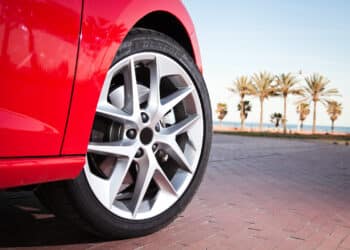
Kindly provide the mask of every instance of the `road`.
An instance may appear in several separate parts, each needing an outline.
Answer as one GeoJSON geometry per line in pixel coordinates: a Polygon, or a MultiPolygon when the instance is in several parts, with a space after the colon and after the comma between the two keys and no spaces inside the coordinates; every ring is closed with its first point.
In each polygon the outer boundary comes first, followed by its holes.
{"type": "Polygon", "coordinates": [[[285,139],[246,137],[222,135],[215,135],[210,160],[205,178],[198,192],[184,213],[170,225],[161,231],[149,236],[121,241],[103,242],[59,220],[43,208],[31,192],[0,193],[0,248],[9,247],[28,247],[44,249],[48,248],[61,249],[162,249],[350,249],[350,146],[336,145],[322,142],[285,139]]]}

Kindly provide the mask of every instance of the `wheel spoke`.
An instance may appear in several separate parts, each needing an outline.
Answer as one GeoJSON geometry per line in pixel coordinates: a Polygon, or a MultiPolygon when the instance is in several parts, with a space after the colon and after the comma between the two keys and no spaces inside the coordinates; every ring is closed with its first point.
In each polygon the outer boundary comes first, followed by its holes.
{"type": "Polygon", "coordinates": [[[167,112],[173,108],[179,103],[183,100],[190,94],[193,92],[194,88],[192,86],[190,87],[186,87],[178,89],[177,91],[161,99],[161,114],[162,116],[166,114],[167,112]]]}
{"type": "Polygon", "coordinates": [[[176,135],[181,134],[186,132],[199,120],[200,116],[196,114],[194,114],[189,116],[183,120],[169,127],[165,128],[162,132],[165,134],[171,134],[176,135]]]}
{"type": "Polygon", "coordinates": [[[106,102],[107,103],[100,103],[97,108],[96,112],[97,114],[115,121],[118,121],[123,123],[128,122],[134,122],[134,118],[130,115],[123,111],[106,102]]]}
{"type": "Polygon", "coordinates": [[[148,102],[148,109],[153,110],[159,109],[158,108],[160,104],[160,85],[159,66],[159,62],[158,64],[159,57],[156,57],[154,61],[150,66],[149,68],[150,70],[150,90],[148,102]]]}
{"type": "Polygon", "coordinates": [[[131,211],[133,215],[133,217],[136,217],[137,213],[145,195],[154,174],[154,168],[149,164],[149,160],[146,164],[146,161],[143,161],[139,163],[139,168],[135,187],[133,195],[131,202],[131,211]]]}
{"type": "Polygon", "coordinates": [[[182,169],[189,172],[190,173],[192,173],[192,169],[191,165],[188,161],[184,153],[177,143],[178,142],[174,141],[168,151],[169,155],[177,162],[182,169]]]}
{"type": "Polygon", "coordinates": [[[122,142],[90,142],[88,146],[88,151],[89,153],[93,153],[103,155],[122,156],[130,158],[133,158],[136,152],[136,146],[132,144],[126,144],[122,142]]]}
{"type": "Polygon", "coordinates": [[[124,101],[125,103],[124,107],[127,112],[134,115],[139,114],[140,110],[140,106],[138,90],[135,68],[135,63],[133,58],[131,58],[129,62],[128,68],[127,77],[126,76],[127,81],[125,85],[125,97],[124,101]]]}
{"type": "Polygon", "coordinates": [[[178,144],[173,136],[166,135],[162,135],[157,137],[157,140],[164,149],[178,164],[180,168],[190,173],[193,173],[192,168],[184,153],[178,144]]]}
{"type": "Polygon", "coordinates": [[[178,195],[172,183],[171,183],[166,175],[163,170],[159,166],[155,171],[153,179],[156,182],[160,189],[161,189],[172,195],[176,196],[178,195]]]}
{"type": "Polygon", "coordinates": [[[117,195],[120,190],[121,186],[122,185],[126,175],[127,174],[132,161],[132,159],[131,158],[127,159],[123,158],[125,159],[118,159],[112,174],[109,179],[109,204],[111,208],[117,195]]]}

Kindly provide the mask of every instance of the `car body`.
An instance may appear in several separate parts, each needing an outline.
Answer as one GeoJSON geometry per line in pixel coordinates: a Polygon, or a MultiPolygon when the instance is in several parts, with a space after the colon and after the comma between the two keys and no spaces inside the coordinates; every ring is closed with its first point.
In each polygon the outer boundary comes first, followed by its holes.
{"type": "Polygon", "coordinates": [[[76,178],[82,170],[86,159],[86,153],[97,104],[103,83],[115,55],[127,34],[135,27],[149,28],[166,34],[181,44],[192,57],[201,72],[202,67],[197,39],[192,22],[181,1],[175,0],[170,1],[158,0],[151,1],[133,0],[103,0],[99,1],[83,0],[60,1],[56,0],[17,0],[19,1],[3,0],[0,4],[0,49],[1,53],[0,64],[1,85],[0,104],[0,190],[21,186],[76,178]]]}

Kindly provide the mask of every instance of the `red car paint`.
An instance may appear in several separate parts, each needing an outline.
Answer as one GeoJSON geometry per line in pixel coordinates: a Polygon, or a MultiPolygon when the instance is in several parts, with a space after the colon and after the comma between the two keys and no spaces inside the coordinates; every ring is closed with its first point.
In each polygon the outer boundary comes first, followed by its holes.
{"type": "Polygon", "coordinates": [[[4,188],[9,187],[19,186],[50,181],[60,180],[64,179],[68,179],[78,175],[80,172],[84,163],[85,158],[80,156],[63,156],[61,157],[30,158],[16,158],[4,160],[0,160],[0,169],[1,173],[0,178],[0,187],[4,188]]]}
{"type": "MultiPolygon", "coordinates": [[[[75,178],[81,170],[84,164],[86,151],[97,102],[105,76],[122,41],[139,20],[148,15],[157,12],[163,12],[176,18],[182,25],[191,43],[194,59],[201,71],[201,63],[197,41],[192,22],[181,2],[177,0],[168,1],[162,0],[145,1],[141,0],[105,0],[101,1],[87,0],[72,0],[68,1],[50,0],[2,0],[0,4],[0,74],[1,78],[0,107],[0,188],[5,188],[51,181],[75,178]]],[[[171,22],[168,29],[172,29],[171,22]]]]}
{"type": "Polygon", "coordinates": [[[1,49],[0,68],[1,82],[0,105],[0,157],[46,156],[58,155],[64,134],[70,99],[76,61],[80,23],[81,0],[69,1],[69,4],[62,4],[60,0],[49,1],[5,0],[0,2],[1,13],[0,18],[0,41],[1,49]],[[59,18],[66,21],[62,25],[57,19],[56,13],[60,13],[59,18]]]}

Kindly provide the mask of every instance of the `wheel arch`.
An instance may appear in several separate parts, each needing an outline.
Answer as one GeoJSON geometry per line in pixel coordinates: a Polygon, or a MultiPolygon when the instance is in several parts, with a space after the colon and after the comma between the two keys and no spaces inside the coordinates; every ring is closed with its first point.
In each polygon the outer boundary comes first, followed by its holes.
{"type": "Polygon", "coordinates": [[[190,54],[192,58],[196,61],[196,60],[190,36],[187,32],[184,26],[175,16],[168,12],[162,11],[156,11],[148,14],[139,20],[134,26],[136,28],[145,28],[155,30],[168,36],[172,38],[176,41],[190,54]]]}
{"type": "Polygon", "coordinates": [[[202,67],[198,43],[193,24],[187,11],[180,0],[167,1],[159,0],[155,0],[147,3],[142,0],[103,0],[104,4],[96,4],[94,0],[84,0],[84,11],[82,19],[82,33],[80,37],[80,45],[76,75],[65,133],[61,148],[60,155],[82,155],[86,154],[90,133],[94,118],[97,103],[106,73],[109,69],[115,55],[123,41],[130,31],[135,27],[152,29],[165,34],[171,37],[186,49],[193,59],[200,71],[202,71],[202,67]]]}

